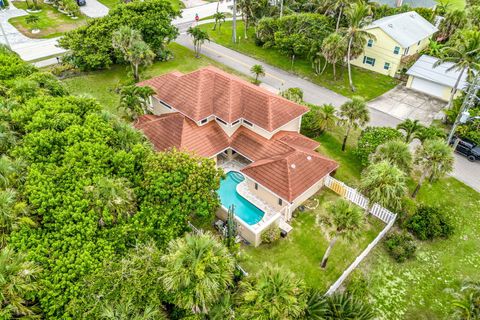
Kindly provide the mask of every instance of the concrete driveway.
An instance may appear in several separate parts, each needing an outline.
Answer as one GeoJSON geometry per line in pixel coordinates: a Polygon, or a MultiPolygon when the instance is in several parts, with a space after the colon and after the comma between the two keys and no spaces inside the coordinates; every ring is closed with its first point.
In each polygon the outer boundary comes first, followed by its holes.
{"type": "Polygon", "coordinates": [[[424,124],[429,125],[432,121],[432,120],[441,118],[443,114],[441,110],[446,106],[446,102],[416,91],[406,88],[402,85],[400,85],[379,97],[369,102],[370,107],[390,115],[400,120],[413,119],[418,120],[424,124]]]}
{"type": "Polygon", "coordinates": [[[86,0],[86,5],[80,7],[81,12],[87,16],[88,17],[93,18],[97,18],[102,17],[107,15],[109,11],[108,7],[107,7],[98,1],[96,0],[86,0]]]}

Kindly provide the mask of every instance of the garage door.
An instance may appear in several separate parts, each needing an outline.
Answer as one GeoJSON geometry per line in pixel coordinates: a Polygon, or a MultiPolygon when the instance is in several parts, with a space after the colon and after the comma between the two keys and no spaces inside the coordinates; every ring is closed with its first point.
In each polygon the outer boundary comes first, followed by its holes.
{"type": "Polygon", "coordinates": [[[423,92],[429,95],[441,98],[446,87],[443,85],[435,83],[431,81],[422,79],[423,78],[414,77],[412,83],[411,88],[421,92],[423,92]]]}

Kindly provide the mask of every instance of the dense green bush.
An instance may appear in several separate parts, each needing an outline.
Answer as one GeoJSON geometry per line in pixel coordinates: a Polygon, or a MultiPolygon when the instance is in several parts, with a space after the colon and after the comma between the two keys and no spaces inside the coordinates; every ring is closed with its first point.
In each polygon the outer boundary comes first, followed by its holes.
{"type": "Polygon", "coordinates": [[[403,262],[413,257],[416,250],[416,246],[413,237],[408,233],[404,232],[398,233],[392,233],[387,235],[384,244],[389,254],[393,258],[398,262],[403,262]]]}
{"type": "Polygon", "coordinates": [[[445,213],[438,207],[424,206],[420,206],[412,217],[410,217],[406,223],[407,229],[413,233],[419,240],[431,240],[437,238],[447,238],[453,234],[454,230],[452,223],[445,213]]]}
{"type": "Polygon", "coordinates": [[[355,153],[361,161],[364,166],[367,166],[369,163],[369,156],[376,150],[378,146],[385,143],[385,142],[397,139],[402,139],[402,135],[401,132],[393,128],[387,127],[366,127],[362,132],[358,140],[358,144],[355,153]]]}
{"type": "Polygon", "coordinates": [[[269,227],[262,233],[261,238],[262,243],[269,244],[274,243],[279,240],[280,236],[280,230],[277,225],[273,225],[269,227]]]}
{"type": "Polygon", "coordinates": [[[86,25],[69,32],[62,37],[59,42],[62,47],[70,51],[65,59],[77,67],[86,70],[105,68],[115,62],[123,62],[122,58],[116,55],[112,46],[112,33],[121,26],[128,26],[141,32],[143,40],[147,43],[156,55],[160,57],[164,57],[165,46],[177,36],[178,32],[177,28],[171,24],[172,20],[179,15],[178,11],[172,8],[170,1],[162,0],[148,0],[146,1],[134,1],[129,3],[115,6],[106,17],[89,20],[86,25]]]}

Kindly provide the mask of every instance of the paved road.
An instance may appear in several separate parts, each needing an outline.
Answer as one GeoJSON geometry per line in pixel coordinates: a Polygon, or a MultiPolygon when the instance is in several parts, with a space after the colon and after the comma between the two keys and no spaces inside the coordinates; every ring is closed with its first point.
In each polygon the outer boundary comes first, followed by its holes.
{"type": "Polygon", "coordinates": [[[110,9],[98,1],[96,0],[86,0],[86,5],[80,7],[80,11],[88,17],[92,18],[96,18],[106,16],[110,9]]]}
{"type": "MultiPolygon", "coordinates": [[[[264,66],[267,75],[261,81],[268,86],[277,90],[282,90],[292,87],[300,87],[304,92],[304,100],[309,103],[318,104],[330,103],[337,107],[349,99],[332,91],[300,78],[287,72],[247,56],[214,43],[205,43],[202,47],[202,52],[205,56],[222,63],[233,69],[246,75],[251,75],[250,70],[251,66],[255,64],[260,64],[264,66]]],[[[454,171],[451,175],[480,192],[480,162],[472,163],[460,155],[455,154],[455,162],[454,171]]],[[[380,126],[397,127],[395,126],[403,120],[386,113],[370,107],[371,120],[369,124],[373,126],[380,126]]],[[[193,45],[190,37],[183,33],[177,38],[176,42],[193,50],[193,45]]],[[[184,27],[189,23],[185,23],[179,26],[180,32],[185,31],[184,27]]]]}

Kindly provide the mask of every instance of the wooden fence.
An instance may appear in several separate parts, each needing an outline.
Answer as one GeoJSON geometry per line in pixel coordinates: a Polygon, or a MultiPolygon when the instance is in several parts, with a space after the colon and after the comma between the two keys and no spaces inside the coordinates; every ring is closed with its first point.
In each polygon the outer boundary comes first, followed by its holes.
{"type": "MultiPolygon", "coordinates": [[[[364,196],[355,189],[348,186],[342,182],[332,177],[327,176],[325,180],[325,185],[332,190],[343,197],[359,206],[364,209],[367,209],[369,205],[369,199],[364,196]]],[[[382,221],[387,224],[392,220],[396,219],[396,215],[387,209],[375,203],[370,209],[370,213],[374,216],[382,221]]]]}
{"type": "MultiPolygon", "coordinates": [[[[363,260],[388,232],[395,223],[396,215],[390,211],[375,203],[370,209],[370,213],[377,218],[386,223],[386,226],[368,246],[343,273],[331,287],[327,291],[326,295],[332,295],[342,284],[350,274],[363,260]]],[[[364,196],[356,190],[348,186],[342,182],[328,175],[325,180],[325,185],[341,196],[361,207],[365,209],[369,208],[369,199],[364,196]]]]}

